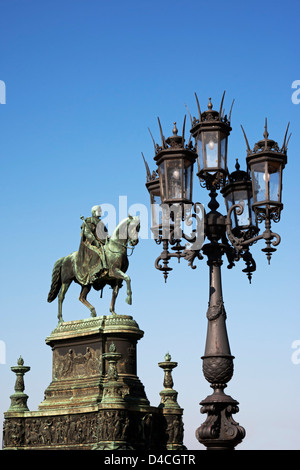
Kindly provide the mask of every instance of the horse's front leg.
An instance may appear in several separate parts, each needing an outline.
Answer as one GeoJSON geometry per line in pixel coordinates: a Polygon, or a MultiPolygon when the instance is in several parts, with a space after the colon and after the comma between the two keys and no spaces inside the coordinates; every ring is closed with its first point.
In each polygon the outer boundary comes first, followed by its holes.
{"type": "Polygon", "coordinates": [[[112,314],[112,315],[116,315],[115,308],[115,303],[119,290],[119,285],[118,283],[114,286],[113,291],[112,298],[111,302],[110,311],[112,314]]]}
{"type": "Polygon", "coordinates": [[[119,269],[114,269],[109,275],[114,278],[123,280],[126,282],[127,288],[127,296],[126,301],[130,306],[132,303],[132,297],[131,284],[131,280],[129,276],[119,269]]]}
{"type": "Polygon", "coordinates": [[[87,301],[86,297],[90,290],[91,290],[91,286],[89,285],[85,286],[82,286],[82,289],[80,294],[79,299],[83,304],[89,308],[92,317],[96,317],[96,312],[94,307],[87,301]]]}

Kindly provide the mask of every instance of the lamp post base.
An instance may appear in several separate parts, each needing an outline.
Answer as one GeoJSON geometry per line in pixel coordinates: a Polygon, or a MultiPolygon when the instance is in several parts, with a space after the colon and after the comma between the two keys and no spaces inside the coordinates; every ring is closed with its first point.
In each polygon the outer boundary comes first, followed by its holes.
{"type": "Polygon", "coordinates": [[[237,423],[231,416],[239,411],[238,402],[228,395],[225,394],[222,388],[218,388],[216,387],[213,394],[209,396],[204,400],[199,403],[203,406],[200,410],[201,413],[207,413],[206,421],[196,430],[196,437],[199,442],[206,446],[207,450],[233,450],[242,441],[246,434],[244,428],[237,423]]]}

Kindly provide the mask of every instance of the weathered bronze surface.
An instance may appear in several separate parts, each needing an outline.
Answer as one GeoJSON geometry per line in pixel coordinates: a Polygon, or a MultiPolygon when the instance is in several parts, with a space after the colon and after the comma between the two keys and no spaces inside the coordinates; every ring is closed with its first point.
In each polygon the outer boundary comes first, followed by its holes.
{"type": "Polygon", "coordinates": [[[24,365],[24,361],[21,355],[18,361],[18,365],[10,368],[16,374],[15,391],[10,397],[11,401],[11,405],[10,406],[9,411],[16,411],[21,412],[29,410],[27,404],[28,395],[24,393],[25,388],[24,381],[24,376],[30,369],[30,367],[24,365]]]}
{"type": "Polygon", "coordinates": [[[111,237],[108,236],[105,228],[100,219],[101,209],[99,205],[92,208],[92,217],[83,220],[80,245],[79,250],[57,260],[53,267],[51,287],[48,296],[48,302],[52,302],[58,296],[58,318],[59,322],[63,322],[62,311],[62,305],[67,291],[73,281],[77,283],[81,286],[81,291],[79,299],[83,304],[89,308],[92,317],[96,317],[96,312],[94,307],[88,302],[86,297],[92,287],[98,291],[102,291],[106,285],[110,285],[113,290],[110,308],[110,313],[115,314],[115,303],[119,290],[122,286],[124,280],[127,286],[127,295],[126,302],[131,305],[132,301],[131,280],[126,273],[129,264],[127,253],[128,248],[134,249],[138,242],[138,234],[140,226],[140,220],[138,216],[129,216],[118,224],[111,237]]]}

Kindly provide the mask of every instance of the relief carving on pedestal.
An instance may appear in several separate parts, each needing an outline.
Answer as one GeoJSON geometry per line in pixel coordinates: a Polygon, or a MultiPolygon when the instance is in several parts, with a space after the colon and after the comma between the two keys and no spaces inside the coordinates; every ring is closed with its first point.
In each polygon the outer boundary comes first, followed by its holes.
{"type": "Polygon", "coordinates": [[[63,379],[65,378],[82,376],[89,377],[89,376],[102,374],[102,364],[101,355],[99,351],[97,351],[90,347],[87,347],[85,353],[75,352],[75,350],[70,348],[66,354],[61,355],[58,350],[54,350],[53,367],[53,375],[55,379],[63,379]]]}

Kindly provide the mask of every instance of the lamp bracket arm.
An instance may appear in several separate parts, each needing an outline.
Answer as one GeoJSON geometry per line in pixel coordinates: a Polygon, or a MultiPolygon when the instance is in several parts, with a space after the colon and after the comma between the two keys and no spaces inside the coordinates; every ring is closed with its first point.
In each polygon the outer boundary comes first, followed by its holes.
{"type": "Polygon", "coordinates": [[[281,239],[280,235],[271,231],[269,230],[271,229],[266,229],[263,233],[261,237],[267,241],[273,240],[271,239],[275,238],[275,239],[272,243],[273,246],[277,246],[280,244],[281,240],[281,239]]]}
{"type": "MultiPolygon", "coordinates": [[[[237,215],[241,215],[243,211],[243,206],[240,204],[234,204],[229,210],[226,219],[226,230],[227,236],[232,245],[239,255],[240,254],[243,258],[243,253],[245,254],[251,245],[259,240],[265,240],[266,247],[261,250],[266,253],[269,263],[273,252],[277,250],[272,247],[275,247],[279,245],[281,238],[278,234],[271,231],[271,217],[267,216],[269,212],[266,212],[265,223],[265,229],[263,233],[250,238],[243,237],[237,237],[233,234],[232,229],[231,215],[233,210],[236,209],[237,215]]],[[[253,259],[247,258],[246,265],[247,263],[247,268],[246,272],[251,274],[255,269],[255,263],[253,259]]]]}
{"type": "MultiPolygon", "coordinates": [[[[233,234],[232,230],[232,226],[231,215],[234,209],[237,209],[236,213],[238,214],[236,215],[240,215],[244,212],[244,207],[240,204],[233,204],[228,211],[226,219],[226,230],[227,236],[232,245],[237,251],[237,252],[241,252],[244,250],[244,246],[245,240],[243,237],[237,237],[233,234]]],[[[248,243],[251,240],[247,240],[248,243]]]]}
{"type": "Polygon", "coordinates": [[[200,251],[201,250],[193,250],[185,249],[181,255],[184,259],[188,261],[188,267],[189,265],[192,269],[196,269],[196,267],[198,267],[193,264],[196,258],[197,258],[200,260],[204,259],[203,258],[203,256],[200,251]]]}
{"type": "Polygon", "coordinates": [[[242,247],[244,248],[258,241],[259,240],[263,239],[267,242],[270,242],[274,237],[275,239],[272,243],[273,246],[277,246],[281,243],[281,238],[279,234],[273,232],[269,229],[267,229],[261,234],[256,236],[242,242],[242,247]]]}

